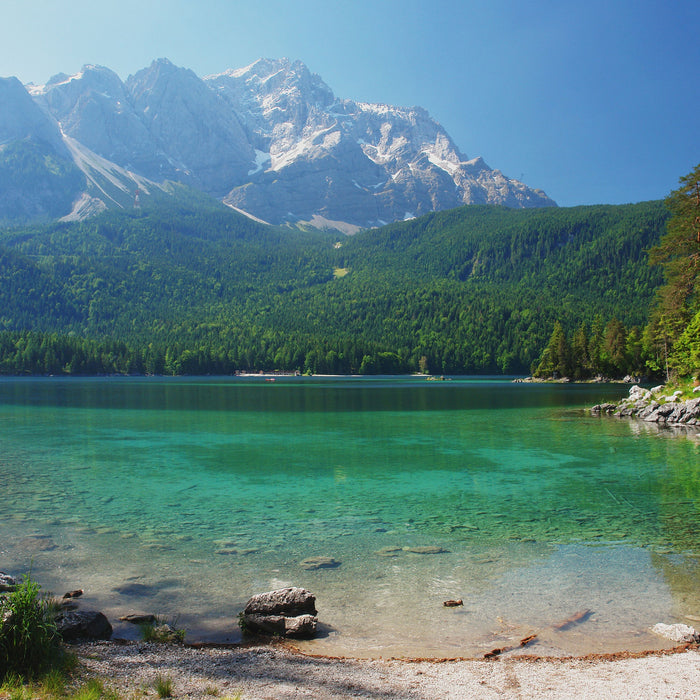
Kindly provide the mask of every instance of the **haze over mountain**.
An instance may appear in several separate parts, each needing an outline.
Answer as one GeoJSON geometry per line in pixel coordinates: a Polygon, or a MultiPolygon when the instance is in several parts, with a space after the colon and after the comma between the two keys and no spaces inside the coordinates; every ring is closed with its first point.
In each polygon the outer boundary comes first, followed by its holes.
{"type": "Polygon", "coordinates": [[[203,191],[252,216],[272,224],[306,222],[353,231],[470,203],[491,203],[515,207],[556,206],[545,194],[490,168],[480,157],[470,158],[461,153],[445,130],[420,107],[404,108],[339,99],[323,81],[299,61],[261,59],[247,67],[201,78],[163,58],[123,81],[109,68],[87,65],[76,75],[57,74],[43,86],[21,85],[14,77],[0,81],[0,181],[10,188],[0,196],[0,222],[18,222],[58,217],[81,218],[105,208],[132,206],[137,189],[142,198],[164,189],[166,181],[176,181],[203,191]]]}

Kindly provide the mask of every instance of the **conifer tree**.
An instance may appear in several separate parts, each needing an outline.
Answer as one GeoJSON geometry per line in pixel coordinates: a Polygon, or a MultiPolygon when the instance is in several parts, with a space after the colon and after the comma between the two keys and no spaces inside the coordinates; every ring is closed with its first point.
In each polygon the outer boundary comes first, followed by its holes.
{"type": "Polygon", "coordinates": [[[558,378],[571,376],[571,353],[566,335],[561,322],[557,321],[549,341],[543,353],[542,358],[535,372],[535,376],[540,377],[551,377],[558,378]]]}
{"type": "Polygon", "coordinates": [[[586,331],[585,324],[582,323],[574,333],[571,344],[571,358],[574,378],[578,380],[590,377],[592,368],[589,355],[588,340],[586,336],[586,331]]]}
{"type": "Polygon", "coordinates": [[[672,215],[667,224],[667,232],[662,238],[658,245],[650,250],[650,263],[663,265],[665,284],[659,289],[652,319],[668,332],[671,345],[681,336],[700,304],[700,164],[689,174],[680,179],[681,186],[666,198],[665,203],[672,215]]]}

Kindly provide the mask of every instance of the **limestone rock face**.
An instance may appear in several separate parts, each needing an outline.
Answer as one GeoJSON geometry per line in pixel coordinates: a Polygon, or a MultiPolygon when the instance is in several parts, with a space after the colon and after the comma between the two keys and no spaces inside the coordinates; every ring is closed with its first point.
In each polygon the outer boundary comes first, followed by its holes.
{"type": "Polygon", "coordinates": [[[317,623],[317,612],[315,606],[315,596],[305,589],[294,587],[289,587],[255,595],[249,599],[241,616],[243,626],[245,630],[258,634],[297,638],[306,638],[313,637],[316,631],[317,623]]]}
{"type": "Polygon", "coordinates": [[[305,64],[285,60],[260,60],[246,68],[204,78],[238,112],[245,115],[258,156],[256,170],[251,172],[248,182],[230,191],[225,201],[272,223],[294,220],[312,221],[315,217],[331,221],[345,221],[360,227],[375,226],[465,204],[488,203],[517,207],[551,206],[555,203],[544,194],[489,168],[480,157],[469,159],[461,153],[444,129],[421,107],[403,108],[338,99],[320,77],[311,74],[305,64]]]}

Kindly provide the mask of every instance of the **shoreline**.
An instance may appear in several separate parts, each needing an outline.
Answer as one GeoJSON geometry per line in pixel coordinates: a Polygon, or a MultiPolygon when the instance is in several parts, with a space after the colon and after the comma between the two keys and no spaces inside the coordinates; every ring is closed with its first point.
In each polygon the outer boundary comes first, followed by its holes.
{"type": "Polygon", "coordinates": [[[95,676],[122,696],[129,697],[153,688],[157,678],[171,680],[173,696],[203,699],[217,696],[250,700],[254,698],[315,698],[322,700],[359,697],[416,700],[431,698],[531,698],[610,697],[661,698],[686,697],[695,692],[700,674],[700,654],[697,644],[685,644],[672,649],[633,653],[597,654],[575,657],[508,656],[485,660],[470,658],[420,659],[357,659],[306,654],[286,643],[263,645],[253,643],[234,647],[213,645],[201,646],[109,641],[78,644],[72,647],[79,659],[79,678],[82,683],[95,676]]]}

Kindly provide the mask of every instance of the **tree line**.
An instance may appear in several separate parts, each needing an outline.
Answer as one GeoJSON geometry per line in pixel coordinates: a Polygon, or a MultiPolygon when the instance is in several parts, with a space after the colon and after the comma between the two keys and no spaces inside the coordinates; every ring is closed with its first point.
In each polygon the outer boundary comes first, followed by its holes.
{"type": "Polygon", "coordinates": [[[597,316],[589,330],[585,324],[581,324],[573,333],[567,334],[560,322],[555,322],[554,329],[538,363],[534,369],[533,376],[541,378],[560,378],[567,377],[576,380],[586,380],[596,377],[607,378],[636,377],[647,376],[650,372],[648,362],[654,353],[653,344],[648,336],[635,325],[628,330],[622,322],[614,318],[605,323],[597,316]]]}

